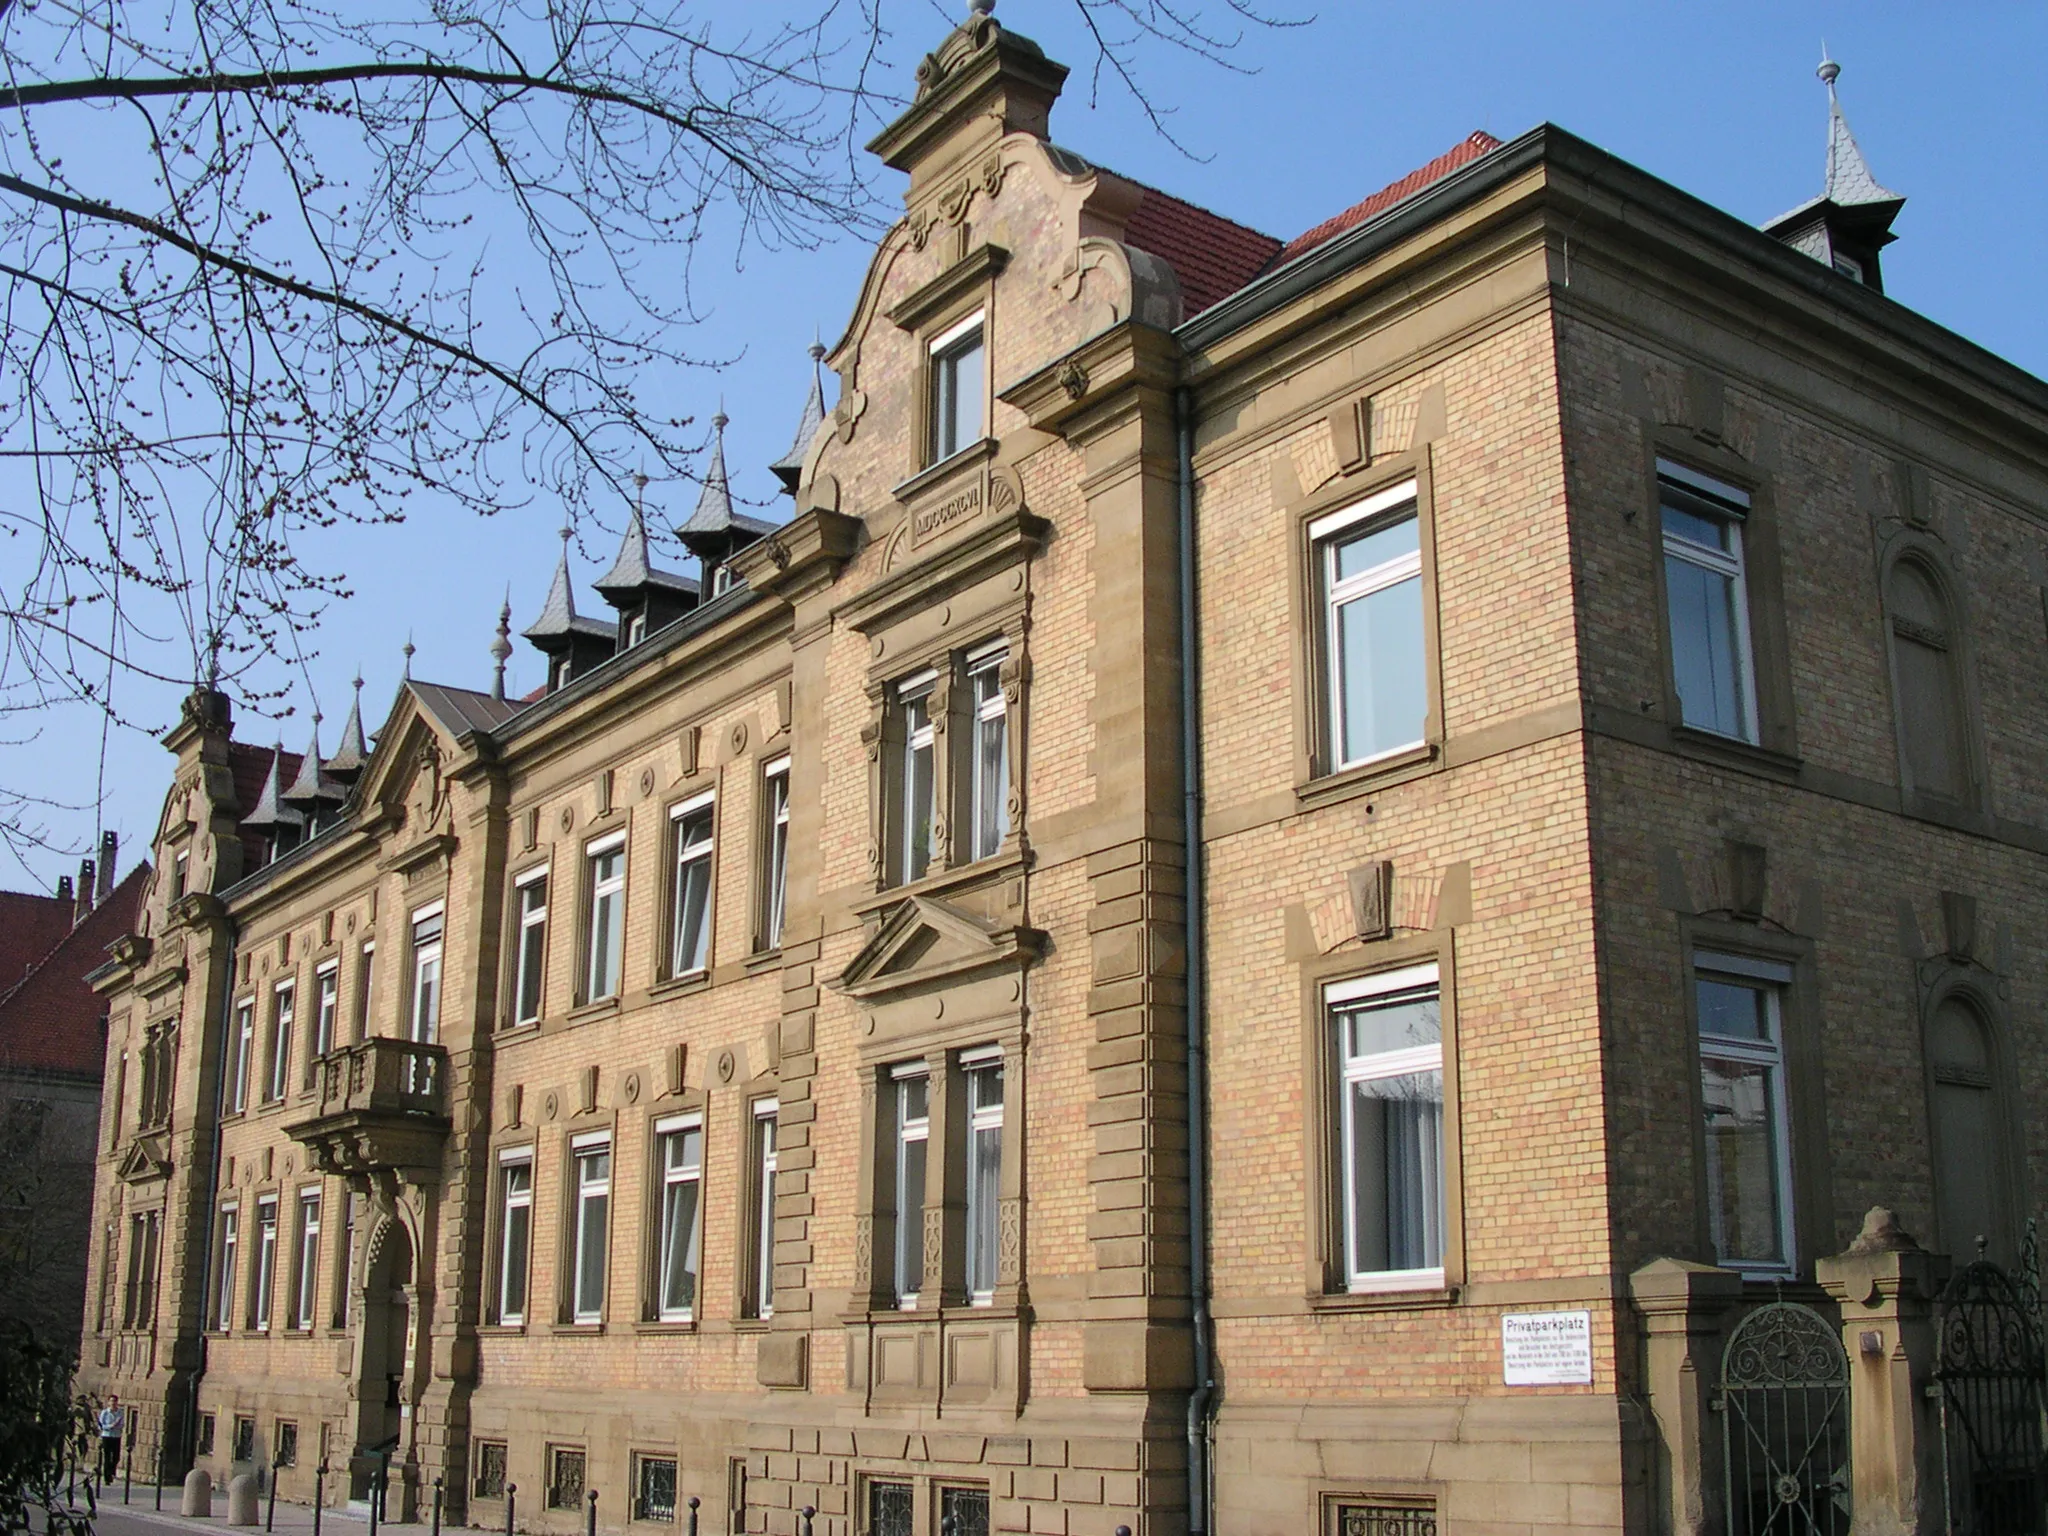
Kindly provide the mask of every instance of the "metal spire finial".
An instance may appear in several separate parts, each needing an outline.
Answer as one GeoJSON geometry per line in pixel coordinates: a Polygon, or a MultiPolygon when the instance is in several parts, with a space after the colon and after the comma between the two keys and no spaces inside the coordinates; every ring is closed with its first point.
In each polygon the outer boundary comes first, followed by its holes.
{"type": "Polygon", "coordinates": [[[402,654],[404,659],[403,670],[403,678],[406,682],[411,680],[411,670],[412,658],[417,653],[410,631],[407,640],[402,649],[402,654]]]}
{"type": "Polygon", "coordinates": [[[970,0],[969,10],[971,19],[986,16],[992,13],[995,7],[995,0],[970,0]]]}
{"type": "Polygon", "coordinates": [[[719,408],[712,418],[712,424],[715,431],[721,434],[729,422],[729,417],[726,415],[721,397],[719,408]]]}
{"type": "Polygon", "coordinates": [[[500,614],[495,638],[490,648],[490,653],[494,659],[494,678],[492,696],[494,700],[503,701],[504,695],[506,664],[513,651],[509,638],[510,607],[508,586],[500,614]]]}

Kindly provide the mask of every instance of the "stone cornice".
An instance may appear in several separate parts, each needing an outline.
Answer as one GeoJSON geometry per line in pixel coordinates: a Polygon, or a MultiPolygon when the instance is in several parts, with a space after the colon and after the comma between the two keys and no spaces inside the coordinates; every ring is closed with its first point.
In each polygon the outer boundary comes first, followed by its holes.
{"type": "MultiPolygon", "coordinates": [[[[1180,348],[1172,333],[1126,319],[1000,392],[999,398],[1026,414],[1032,428],[1074,438],[1074,428],[1087,417],[1112,415],[1134,390],[1170,391],[1180,380],[1180,348]]],[[[1084,424],[1079,435],[1088,435],[1084,424]]]]}
{"type": "Polygon", "coordinates": [[[900,329],[914,330],[959,298],[1003,271],[1010,259],[1007,248],[984,242],[948,268],[907,295],[886,313],[886,318],[900,329]]]}
{"type": "Polygon", "coordinates": [[[751,590],[776,597],[792,604],[818,587],[831,583],[860,547],[864,528],[860,519],[823,507],[812,507],[784,526],[756,541],[733,557],[732,568],[751,590]]]}

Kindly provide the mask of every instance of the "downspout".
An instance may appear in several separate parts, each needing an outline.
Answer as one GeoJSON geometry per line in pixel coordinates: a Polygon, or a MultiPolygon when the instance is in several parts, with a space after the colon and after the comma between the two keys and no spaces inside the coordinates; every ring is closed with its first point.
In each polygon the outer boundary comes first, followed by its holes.
{"type": "MultiPolygon", "coordinates": [[[[199,1389],[210,1360],[209,1333],[213,1302],[213,1263],[218,1241],[217,1223],[222,1166],[222,1123],[225,1115],[226,1063],[236,995],[237,926],[231,916],[224,919],[227,959],[226,976],[221,1009],[215,1110],[210,1129],[210,1170],[207,1194],[206,1237],[202,1258],[196,1364],[188,1383],[183,1457],[189,1468],[196,1456],[199,1389]]],[[[198,1060],[205,1061],[204,1040],[198,1060]]]]}
{"type": "Polygon", "coordinates": [[[1208,1133],[1207,1129],[1205,897],[1202,820],[1199,648],[1193,446],[1194,409],[1191,391],[1182,385],[1175,394],[1177,462],[1181,703],[1183,731],[1183,802],[1188,1134],[1188,1191],[1190,1214],[1190,1285],[1194,1381],[1187,1408],[1189,1536],[1206,1536],[1211,1529],[1211,1448],[1215,1393],[1209,1287],[1208,1133]]]}

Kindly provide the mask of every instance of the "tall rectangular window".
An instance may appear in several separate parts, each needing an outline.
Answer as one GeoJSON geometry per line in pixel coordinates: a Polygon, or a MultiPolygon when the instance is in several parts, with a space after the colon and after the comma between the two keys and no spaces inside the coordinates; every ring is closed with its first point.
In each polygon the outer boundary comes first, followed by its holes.
{"type": "MultiPolygon", "coordinates": [[[[159,1211],[131,1214],[129,1225],[129,1248],[127,1278],[123,1301],[121,1326],[125,1329],[148,1329],[154,1324],[159,1211]]],[[[110,1244],[109,1263],[113,1259],[110,1244]]]]}
{"type": "Polygon", "coordinates": [[[1414,482],[1406,482],[1315,520],[1310,526],[1320,592],[1328,767],[1334,770],[1360,765],[1423,743],[1427,706],[1420,530],[1414,482]]]}
{"type": "Polygon", "coordinates": [[[232,1328],[238,1241],[238,1206],[227,1206],[220,1209],[214,1317],[217,1330],[225,1332],[232,1328]]]}
{"type": "Polygon", "coordinates": [[[657,1288],[658,1316],[665,1321],[685,1321],[693,1319],[699,1278],[702,1213],[701,1191],[703,1138],[701,1122],[693,1117],[661,1122],[656,1127],[661,1185],[657,1288]]]}
{"type": "Polygon", "coordinates": [[[580,1137],[573,1145],[575,1200],[571,1272],[573,1288],[572,1318],[577,1322],[597,1322],[603,1319],[606,1286],[609,1203],[611,1175],[611,1150],[608,1140],[601,1138],[587,1141],[580,1137]]]}
{"type": "Polygon", "coordinates": [[[271,1101],[282,1100],[288,1091],[288,1073],[294,1023],[295,1001],[295,985],[289,981],[277,986],[273,994],[270,1049],[266,1087],[266,1098],[271,1101]]]}
{"type": "Polygon", "coordinates": [[[333,1326],[338,1329],[348,1328],[350,1320],[355,1269],[355,1240],[357,1232],[359,1195],[349,1191],[343,1198],[343,1226],[337,1250],[337,1266],[335,1296],[332,1311],[333,1326]]]}
{"type": "Polygon", "coordinates": [[[984,315],[977,313],[946,330],[930,342],[930,460],[935,464],[979,442],[985,436],[985,378],[984,315]]]}
{"type": "Polygon", "coordinates": [[[669,975],[675,978],[707,971],[711,950],[714,859],[714,804],[711,795],[700,795],[676,807],[671,814],[671,838],[674,861],[669,975]]]}
{"type": "Polygon", "coordinates": [[[537,1020],[542,1016],[548,909],[548,870],[542,869],[521,877],[516,887],[517,895],[518,932],[517,936],[514,1023],[523,1024],[537,1020]]]}
{"type": "Polygon", "coordinates": [[[895,798],[899,813],[897,860],[899,879],[904,882],[916,881],[926,874],[932,856],[935,776],[935,735],[931,709],[935,676],[929,671],[898,684],[897,703],[901,718],[902,738],[895,798]]]}
{"type": "Polygon", "coordinates": [[[368,1039],[370,1031],[374,974],[375,943],[365,942],[359,951],[356,980],[354,1031],[354,1039],[358,1042],[368,1039]]]}
{"type": "Polygon", "coordinates": [[[966,662],[972,709],[970,802],[968,819],[971,860],[990,857],[999,852],[1009,830],[1007,803],[1010,779],[1008,718],[1001,673],[1008,652],[1001,645],[971,654],[966,662]]]}
{"type": "Polygon", "coordinates": [[[500,1192],[497,1321],[508,1326],[523,1323],[526,1310],[532,1225],[532,1163],[528,1155],[500,1163],[500,1192]]]}
{"type": "Polygon", "coordinates": [[[1674,682],[1683,724],[1747,742],[1759,740],[1743,543],[1744,524],[1751,498],[1740,489],[1661,458],[1657,465],[1669,639],[1674,682]]]}
{"type": "Polygon", "coordinates": [[[254,1271],[251,1302],[251,1324],[257,1331],[268,1332],[272,1323],[278,1241],[278,1200],[274,1197],[264,1197],[257,1201],[257,1247],[254,1259],[254,1271]]]}
{"type": "Polygon", "coordinates": [[[590,846],[586,851],[586,885],[588,906],[585,921],[586,967],[584,980],[585,1002],[592,1002],[613,996],[619,991],[623,956],[625,880],[625,847],[623,833],[590,846]]]}
{"type": "Polygon", "coordinates": [[[321,1193],[316,1187],[300,1191],[298,1203],[298,1243],[293,1288],[293,1301],[289,1326],[295,1330],[307,1331],[313,1328],[316,1310],[321,1214],[321,1193]]]}
{"type": "Polygon", "coordinates": [[[247,1108],[248,1081],[254,1042],[254,1021],[255,1005],[253,1000],[245,1000],[237,1004],[231,1047],[229,1104],[231,1112],[239,1113],[247,1108]]]}
{"type": "Polygon", "coordinates": [[[438,905],[414,913],[411,930],[412,973],[410,1007],[410,1037],[417,1042],[432,1042],[437,1038],[442,976],[444,909],[438,905]]]}
{"type": "Polygon", "coordinates": [[[978,1052],[961,1057],[966,1090],[968,1117],[966,1143],[964,1237],[967,1288],[972,1302],[983,1305],[993,1300],[998,1268],[1004,1098],[1004,1065],[999,1052],[978,1052]]]}
{"type": "Polygon", "coordinates": [[[337,1044],[338,1014],[338,962],[328,962],[316,972],[316,1013],[313,1039],[306,1072],[307,1083],[311,1083],[315,1061],[334,1050],[337,1044]]]}
{"type": "Polygon", "coordinates": [[[912,1483],[878,1479],[868,1482],[868,1536],[914,1536],[916,1520],[915,1503],[912,1483]]]}
{"type": "Polygon", "coordinates": [[[777,1100],[763,1098],[752,1105],[752,1145],[754,1210],[751,1224],[752,1252],[744,1311],[747,1315],[764,1319],[773,1315],[775,1179],[777,1160],[777,1100]]]}
{"type": "Polygon", "coordinates": [[[921,1062],[895,1069],[892,1078],[896,1130],[894,1168],[895,1237],[893,1247],[894,1289],[897,1305],[905,1310],[916,1307],[923,1282],[923,1231],[930,1129],[928,1068],[921,1062]]]}
{"type": "Polygon", "coordinates": [[[1709,1231],[1718,1261],[1729,1268],[1764,1274],[1789,1274],[1793,1261],[1791,1167],[1787,1127],[1783,994],[1792,979],[1790,966],[1741,956],[1701,953],[1695,956],[1693,987],[1699,1040],[1709,1231]]]}
{"type": "Polygon", "coordinates": [[[789,782],[789,759],[786,755],[768,764],[763,771],[764,812],[763,817],[763,862],[762,879],[763,899],[762,945],[765,950],[780,947],[786,910],[790,805],[789,782]]]}
{"type": "Polygon", "coordinates": [[[180,850],[175,856],[170,891],[170,900],[174,902],[182,898],[187,892],[189,886],[190,850],[180,850]]]}
{"type": "Polygon", "coordinates": [[[1341,1224],[1348,1288],[1354,1292],[1418,1288],[1442,1284],[1444,1259],[1444,1066],[1438,971],[1434,963],[1361,978],[1327,988],[1325,996],[1337,1072],[1341,1224]]]}

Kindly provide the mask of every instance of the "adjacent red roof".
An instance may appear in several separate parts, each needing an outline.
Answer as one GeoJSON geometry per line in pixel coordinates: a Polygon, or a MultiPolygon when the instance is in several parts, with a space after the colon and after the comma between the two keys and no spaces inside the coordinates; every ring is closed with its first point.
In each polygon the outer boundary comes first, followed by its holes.
{"type": "Polygon", "coordinates": [[[0,997],[13,988],[71,931],[74,904],[69,900],[34,893],[0,892],[0,997]]]}
{"type": "Polygon", "coordinates": [[[142,862],[76,926],[72,926],[70,905],[49,898],[0,893],[0,913],[11,912],[24,901],[63,907],[64,929],[26,973],[0,993],[0,1069],[66,1072],[100,1077],[105,1055],[104,1004],[85,982],[86,976],[108,961],[107,947],[134,930],[151,866],[142,862]]]}
{"type": "Polygon", "coordinates": [[[1281,247],[1281,241],[1148,186],[1142,202],[1127,222],[1123,234],[1125,243],[1163,259],[1171,265],[1180,281],[1187,316],[1193,316],[1245,285],[1267,267],[1281,247]]]}
{"type": "Polygon", "coordinates": [[[1408,198],[1457,169],[1500,146],[1501,141],[1485,131],[1476,131],[1450,150],[1370,196],[1287,243],[1276,256],[1274,265],[1289,261],[1408,198]]]}

